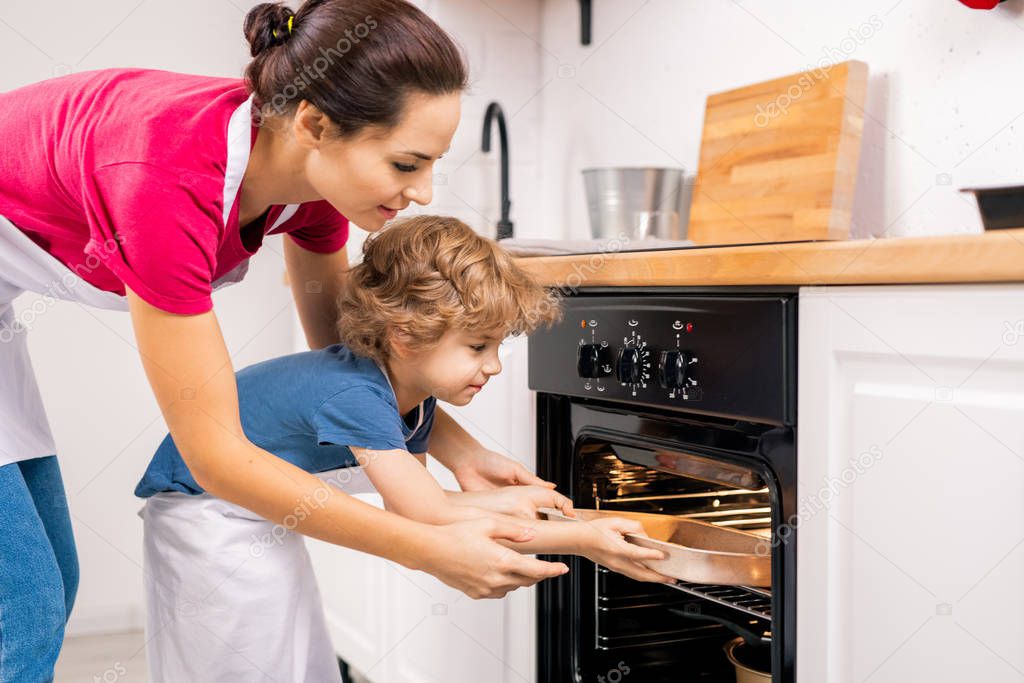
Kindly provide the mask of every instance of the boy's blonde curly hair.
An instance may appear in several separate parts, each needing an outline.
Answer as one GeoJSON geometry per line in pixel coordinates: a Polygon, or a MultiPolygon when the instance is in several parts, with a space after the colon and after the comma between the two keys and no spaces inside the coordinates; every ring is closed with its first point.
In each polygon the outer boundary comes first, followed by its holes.
{"type": "Polygon", "coordinates": [[[530,333],[561,318],[559,298],[534,281],[495,241],[480,236],[457,218],[425,215],[404,219],[369,237],[363,245],[363,262],[349,270],[338,301],[339,315],[337,326],[341,342],[355,353],[384,363],[390,358],[390,341],[396,333],[402,334],[404,342],[412,349],[424,349],[436,344],[448,329],[476,330],[485,333],[496,331],[505,336],[530,333]]]}

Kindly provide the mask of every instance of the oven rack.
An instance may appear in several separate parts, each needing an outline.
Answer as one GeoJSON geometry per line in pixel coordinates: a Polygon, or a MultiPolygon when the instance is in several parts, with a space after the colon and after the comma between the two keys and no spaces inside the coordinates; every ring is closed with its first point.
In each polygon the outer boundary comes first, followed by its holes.
{"type": "Polygon", "coordinates": [[[699,584],[677,581],[670,586],[676,589],[695,596],[703,598],[720,605],[737,610],[756,618],[771,622],[772,602],[770,591],[753,587],[699,584]]]}

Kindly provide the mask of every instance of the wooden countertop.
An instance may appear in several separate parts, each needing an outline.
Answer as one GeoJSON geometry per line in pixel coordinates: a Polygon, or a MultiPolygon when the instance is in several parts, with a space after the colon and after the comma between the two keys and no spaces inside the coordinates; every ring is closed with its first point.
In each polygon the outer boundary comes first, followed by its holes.
{"type": "Polygon", "coordinates": [[[572,288],[609,285],[634,286],[806,285],[1007,282],[1024,282],[1024,228],[965,235],[891,238],[829,242],[716,247],[645,252],[630,252],[518,258],[517,262],[546,285],[572,288]]]}

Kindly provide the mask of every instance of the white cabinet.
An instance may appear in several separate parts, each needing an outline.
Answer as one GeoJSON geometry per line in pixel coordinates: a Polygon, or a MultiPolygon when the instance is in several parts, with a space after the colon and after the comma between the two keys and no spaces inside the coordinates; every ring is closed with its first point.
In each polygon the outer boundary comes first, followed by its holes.
{"type": "MultiPolygon", "coordinates": [[[[534,682],[534,589],[519,589],[502,600],[475,601],[428,575],[370,556],[308,539],[308,544],[320,584],[332,637],[338,654],[375,683],[526,683],[534,682]]],[[[532,469],[535,462],[535,402],[526,385],[526,339],[510,339],[502,348],[503,373],[491,379],[486,388],[466,408],[443,407],[485,446],[520,460],[532,469]]],[[[453,476],[432,459],[428,466],[446,489],[458,489],[453,476]]]]}
{"type": "Polygon", "coordinates": [[[800,292],[798,482],[798,679],[803,683],[938,681],[1024,681],[1024,286],[964,286],[805,288],[800,292]]]}

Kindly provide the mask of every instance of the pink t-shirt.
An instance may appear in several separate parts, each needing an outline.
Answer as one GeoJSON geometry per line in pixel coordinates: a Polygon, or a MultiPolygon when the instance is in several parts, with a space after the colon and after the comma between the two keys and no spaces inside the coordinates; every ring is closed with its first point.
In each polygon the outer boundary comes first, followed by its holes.
{"type": "Polygon", "coordinates": [[[252,100],[241,80],[137,69],[109,69],[56,78],[0,94],[0,138],[5,144],[0,159],[0,212],[32,240],[95,287],[124,295],[126,286],[154,306],[175,314],[198,314],[212,309],[211,292],[215,285],[238,279],[267,234],[286,233],[300,246],[319,253],[334,253],[346,244],[349,221],[325,201],[271,207],[263,219],[247,225],[244,244],[238,221],[239,188],[257,132],[251,115],[252,100]]]}

